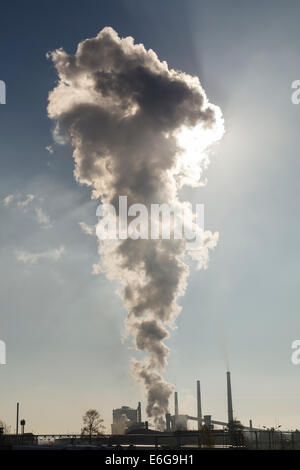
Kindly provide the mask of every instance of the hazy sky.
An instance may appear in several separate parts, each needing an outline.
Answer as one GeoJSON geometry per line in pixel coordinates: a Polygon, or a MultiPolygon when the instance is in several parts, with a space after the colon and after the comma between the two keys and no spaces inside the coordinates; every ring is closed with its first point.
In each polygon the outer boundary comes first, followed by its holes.
{"type": "Polygon", "coordinates": [[[225,117],[226,134],[215,150],[207,173],[208,183],[205,188],[183,191],[183,197],[194,203],[205,202],[206,227],[221,234],[207,271],[191,271],[186,296],[180,300],[183,310],[168,344],[171,350],[166,378],[178,387],[180,413],[196,414],[195,390],[197,378],[201,380],[203,411],[217,419],[226,419],[225,373],[228,362],[232,375],[234,414],[246,424],[251,417],[255,426],[281,424],[283,428],[300,427],[299,399],[300,387],[300,368],[291,364],[291,342],[300,337],[299,298],[299,225],[298,208],[300,192],[299,136],[300,107],[291,103],[291,81],[300,78],[300,4],[296,1],[207,1],[197,0],[105,1],[97,0],[48,2],[4,0],[1,5],[0,34],[0,78],[7,84],[7,104],[0,106],[0,144],[1,174],[0,199],[1,301],[0,338],[7,343],[7,365],[0,367],[1,400],[0,417],[15,427],[15,402],[20,401],[21,415],[28,423],[27,429],[36,432],[79,432],[83,412],[90,407],[100,409],[109,431],[112,407],[136,406],[139,399],[145,404],[142,391],[130,375],[128,363],[133,351],[130,340],[122,341],[126,313],[120,299],[115,293],[116,285],[99,276],[92,275],[92,265],[98,261],[96,239],[84,232],[78,223],[94,224],[97,201],[90,201],[90,191],[73,180],[73,162],[70,149],[52,143],[53,123],[46,117],[47,94],[55,85],[56,73],[45,53],[60,47],[73,54],[79,41],[94,36],[105,26],[111,26],[122,36],[130,35],[158,53],[171,66],[199,76],[211,102],[220,106],[225,117]],[[45,149],[53,145],[53,154],[45,149]]]}

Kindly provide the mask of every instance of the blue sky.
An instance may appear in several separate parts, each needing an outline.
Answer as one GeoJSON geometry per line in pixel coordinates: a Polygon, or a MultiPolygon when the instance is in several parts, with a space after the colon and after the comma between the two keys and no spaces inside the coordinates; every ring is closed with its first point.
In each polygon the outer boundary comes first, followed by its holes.
{"type": "Polygon", "coordinates": [[[130,341],[121,340],[126,312],[115,292],[116,285],[99,276],[92,276],[92,265],[97,262],[97,241],[82,231],[78,222],[95,223],[96,201],[90,201],[90,191],[74,182],[70,148],[54,145],[52,155],[45,148],[53,143],[52,135],[53,123],[47,118],[47,94],[55,85],[56,73],[45,53],[60,47],[73,53],[79,41],[94,36],[105,26],[110,25],[122,36],[130,35],[154,51],[171,66],[199,76],[211,102],[221,107],[225,120],[226,134],[214,151],[207,174],[208,186],[195,190],[185,189],[182,196],[194,203],[205,202],[206,227],[220,232],[220,240],[206,271],[191,271],[186,296],[180,300],[183,310],[168,344],[171,352],[166,378],[177,385],[181,411],[190,414],[195,410],[195,380],[201,379],[204,412],[220,420],[226,417],[225,376],[227,355],[232,375],[234,413],[245,423],[251,417],[255,426],[281,424],[285,428],[299,427],[298,397],[300,369],[291,364],[291,344],[300,334],[299,305],[299,179],[298,136],[300,108],[291,103],[291,81],[300,78],[299,45],[299,2],[286,2],[191,1],[87,1],[70,2],[3,1],[1,5],[0,34],[0,78],[7,84],[7,105],[0,105],[1,215],[0,242],[2,274],[0,289],[1,306],[0,336],[7,344],[7,365],[0,368],[1,398],[0,418],[15,426],[15,402],[20,401],[22,417],[26,418],[29,430],[37,432],[79,432],[83,412],[90,407],[99,408],[109,426],[112,408],[121,405],[135,406],[138,400],[144,401],[142,391],[130,376],[128,364],[132,353],[130,341]],[[53,254],[32,264],[18,261],[17,253],[21,251],[53,254]],[[62,246],[66,249],[57,260],[52,251],[62,246]],[[15,195],[12,203],[4,204],[2,200],[9,195],[15,195]],[[35,196],[32,201],[22,205],[30,193],[35,196]]]}

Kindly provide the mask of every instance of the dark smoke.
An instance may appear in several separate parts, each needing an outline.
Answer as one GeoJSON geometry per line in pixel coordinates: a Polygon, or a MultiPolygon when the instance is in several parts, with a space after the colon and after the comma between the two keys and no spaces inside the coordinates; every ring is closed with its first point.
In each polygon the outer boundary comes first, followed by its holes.
{"type": "MultiPolygon", "coordinates": [[[[73,155],[75,164],[74,175],[78,182],[92,187],[92,198],[101,198],[102,202],[113,204],[118,214],[118,198],[122,195],[128,196],[128,204],[142,203],[148,206],[153,203],[182,206],[177,194],[183,184],[200,185],[203,171],[209,160],[204,148],[221,137],[224,128],[220,109],[209,103],[198,78],[168,68],[167,62],[161,62],[152,50],[146,50],[142,44],[135,45],[131,37],[120,39],[112,28],[106,27],[95,37],[79,43],[76,53],[72,56],[60,49],[49,54],[58,73],[59,83],[49,95],[48,114],[56,123],[55,138],[60,143],[69,143],[74,147],[73,155]],[[194,137],[200,136],[199,145],[195,152],[189,148],[189,139],[179,139],[182,131],[194,137]]],[[[93,267],[95,273],[104,272],[109,279],[118,279],[123,287],[121,294],[128,312],[127,329],[134,337],[137,348],[148,353],[149,357],[143,363],[134,361],[133,372],[136,378],[144,383],[148,396],[147,413],[160,428],[168,408],[168,400],[173,387],[165,382],[161,374],[167,363],[168,349],[164,342],[169,335],[167,325],[171,326],[181,309],[177,303],[178,297],[184,294],[189,269],[183,260],[185,253],[185,240],[136,240],[128,239],[116,241],[99,241],[100,264],[93,267]]],[[[218,235],[205,230],[203,234],[203,247],[191,256],[197,260],[199,268],[207,267],[209,249],[216,247],[218,235]]]]}

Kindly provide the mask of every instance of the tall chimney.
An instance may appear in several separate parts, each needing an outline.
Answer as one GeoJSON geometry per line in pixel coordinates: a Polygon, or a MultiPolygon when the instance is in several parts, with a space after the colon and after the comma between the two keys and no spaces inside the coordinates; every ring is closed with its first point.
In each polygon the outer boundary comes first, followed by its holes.
{"type": "Polygon", "coordinates": [[[230,372],[228,370],[227,373],[227,395],[228,413],[228,424],[232,423],[233,421],[233,412],[232,401],[231,382],[230,372]]]}
{"type": "Polygon", "coordinates": [[[166,430],[167,432],[171,431],[171,417],[170,413],[166,413],[166,430]]]}
{"type": "Polygon", "coordinates": [[[197,410],[198,426],[198,430],[200,430],[202,426],[202,416],[201,399],[200,382],[201,381],[197,380],[197,410]]]}
{"type": "Polygon", "coordinates": [[[176,391],[174,396],[175,404],[175,416],[178,416],[179,413],[178,408],[178,394],[176,391]]]}
{"type": "Polygon", "coordinates": [[[141,409],[141,402],[138,402],[137,413],[137,422],[140,423],[142,422],[141,409]]]}
{"type": "Polygon", "coordinates": [[[19,401],[17,404],[16,422],[16,434],[18,437],[18,433],[19,419],[19,401]]]}

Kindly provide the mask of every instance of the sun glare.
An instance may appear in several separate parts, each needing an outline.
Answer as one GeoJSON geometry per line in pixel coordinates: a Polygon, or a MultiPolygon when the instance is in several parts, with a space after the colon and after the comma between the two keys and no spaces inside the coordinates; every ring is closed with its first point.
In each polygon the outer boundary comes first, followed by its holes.
{"type": "Polygon", "coordinates": [[[221,139],[224,133],[223,120],[217,121],[219,124],[209,129],[204,128],[202,124],[192,127],[183,126],[175,134],[180,151],[180,156],[176,173],[180,176],[180,184],[182,185],[187,184],[193,186],[201,185],[201,180],[203,169],[208,165],[208,152],[211,146],[216,142],[221,139]]]}

